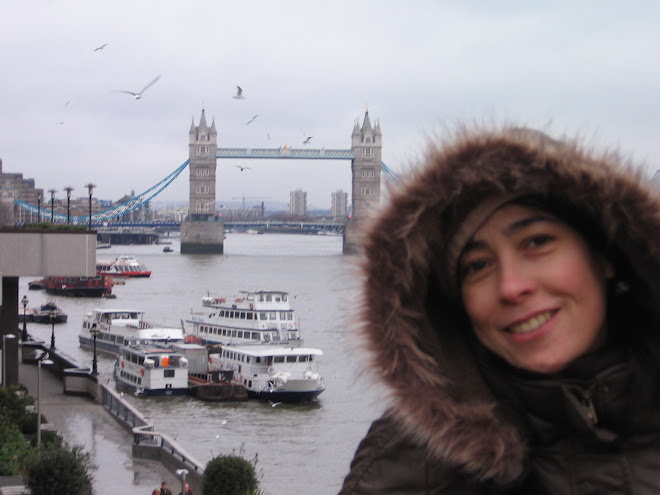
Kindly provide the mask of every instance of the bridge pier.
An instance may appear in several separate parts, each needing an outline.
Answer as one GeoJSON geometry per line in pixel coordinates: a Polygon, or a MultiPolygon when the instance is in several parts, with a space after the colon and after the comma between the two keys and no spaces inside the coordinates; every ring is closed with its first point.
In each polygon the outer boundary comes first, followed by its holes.
{"type": "Polygon", "coordinates": [[[210,221],[186,221],[181,223],[181,241],[180,254],[223,254],[224,246],[224,225],[222,222],[210,221]]]}

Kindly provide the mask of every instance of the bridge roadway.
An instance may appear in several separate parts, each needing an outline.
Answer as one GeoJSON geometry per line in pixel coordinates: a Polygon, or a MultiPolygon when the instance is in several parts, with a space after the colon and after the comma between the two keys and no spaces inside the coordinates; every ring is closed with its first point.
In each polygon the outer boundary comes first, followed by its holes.
{"type": "MultiPolygon", "coordinates": [[[[287,230],[297,230],[336,233],[343,233],[345,228],[346,222],[320,221],[310,220],[288,221],[284,221],[268,219],[261,219],[250,221],[230,221],[224,222],[225,230],[248,230],[252,229],[259,230],[277,229],[278,231],[287,230]]],[[[153,221],[151,222],[115,222],[93,223],[92,227],[99,229],[101,231],[105,229],[128,228],[168,228],[177,229],[181,227],[181,222],[169,221],[153,221]]]]}

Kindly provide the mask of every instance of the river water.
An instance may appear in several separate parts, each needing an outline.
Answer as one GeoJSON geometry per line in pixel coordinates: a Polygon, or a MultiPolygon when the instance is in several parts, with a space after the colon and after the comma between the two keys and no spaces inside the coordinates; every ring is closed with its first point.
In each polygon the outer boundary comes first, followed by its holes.
{"type": "MultiPolygon", "coordinates": [[[[258,456],[258,469],[262,474],[261,486],[269,494],[337,494],[355,450],[371,422],[382,413],[382,394],[365,376],[350,321],[358,286],[351,258],[342,254],[342,238],[338,236],[227,234],[224,255],[180,255],[178,239],[172,239],[172,253],[164,253],[161,246],[117,246],[97,251],[97,259],[111,259],[121,254],[133,255],[152,270],[151,278],[129,280],[113,288],[116,299],[72,298],[48,295],[41,291],[27,291],[28,276],[20,279],[20,296],[28,295],[31,307],[52,299],[69,315],[69,322],[55,326],[56,347],[73,357],[82,366],[91,367],[92,354],[79,348],[77,338],[84,314],[96,307],[137,309],[145,312],[145,320],[176,326],[193,310],[200,310],[202,297],[207,295],[232,296],[245,289],[287,290],[301,324],[301,332],[307,346],[321,348],[324,353],[321,363],[326,389],[315,402],[307,404],[283,404],[273,407],[267,402],[257,400],[235,403],[208,403],[191,397],[139,398],[127,395],[131,403],[155,425],[156,430],[172,435],[182,447],[204,464],[214,456],[242,451],[247,458],[258,456]]],[[[51,329],[49,325],[28,324],[32,336],[49,342],[51,329]]],[[[99,355],[99,373],[111,382],[113,358],[99,355]]]]}

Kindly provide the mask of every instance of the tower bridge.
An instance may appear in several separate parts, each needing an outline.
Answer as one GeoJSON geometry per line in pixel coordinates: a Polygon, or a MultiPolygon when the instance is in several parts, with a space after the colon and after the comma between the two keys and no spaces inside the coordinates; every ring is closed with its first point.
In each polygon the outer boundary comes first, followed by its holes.
{"type": "MultiPolygon", "coordinates": [[[[73,224],[91,225],[101,227],[148,202],[165,189],[185,168],[189,166],[189,214],[187,219],[181,223],[181,253],[200,253],[223,254],[224,227],[230,224],[215,216],[216,164],[217,159],[291,159],[320,160],[350,160],[352,177],[352,216],[350,221],[332,227],[332,232],[343,232],[343,249],[346,254],[358,251],[357,235],[362,223],[380,203],[381,185],[381,171],[391,180],[397,177],[382,161],[382,135],[379,123],[372,127],[367,110],[361,126],[357,120],[351,133],[351,149],[296,149],[285,146],[274,148],[218,148],[217,143],[217,132],[214,121],[208,126],[204,110],[202,110],[199,125],[195,125],[194,117],[189,132],[189,158],[168,176],[144,192],[125,203],[104,211],[92,214],[90,193],[90,215],[71,217],[51,210],[49,216],[45,204],[33,205],[17,199],[14,204],[38,218],[51,216],[52,221],[62,223],[70,220],[73,224]]],[[[133,228],[151,226],[149,222],[132,223],[133,228]]]]}
{"type": "Polygon", "coordinates": [[[189,160],[190,175],[189,198],[189,216],[181,225],[181,253],[223,253],[224,225],[215,213],[216,163],[217,159],[294,159],[317,160],[350,160],[352,176],[352,218],[344,225],[343,249],[345,253],[357,252],[359,246],[357,236],[360,225],[380,203],[381,185],[381,169],[392,175],[382,162],[382,135],[379,123],[372,126],[367,110],[361,126],[357,120],[351,133],[351,149],[295,149],[284,146],[277,148],[218,148],[217,143],[217,132],[214,119],[208,126],[203,109],[198,126],[193,118],[189,133],[189,160]]]}

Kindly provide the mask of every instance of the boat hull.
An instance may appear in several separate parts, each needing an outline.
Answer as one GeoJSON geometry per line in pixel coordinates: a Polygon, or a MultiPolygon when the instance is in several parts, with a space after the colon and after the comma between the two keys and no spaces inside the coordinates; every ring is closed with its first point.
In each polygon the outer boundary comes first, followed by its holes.
{"type": "Polygon", "coordinates": [[[115,376],[116,388],[120,390],[128,392],[140,397],[184,396],[189,394],[188,388],[170,388],[148,389],[140,388],[131,383],[126,382],[115,376]]]}
{"type": "Polygon", "coordinates": [[[274,402],[299,403],[312,401],[318,397],[325,389],[323,388],[319,390],[307,391],[275,391],[271,392],[267,391],[252,391],[248,390],[248,396],[251,398],[267,400],[274,402]]]}

